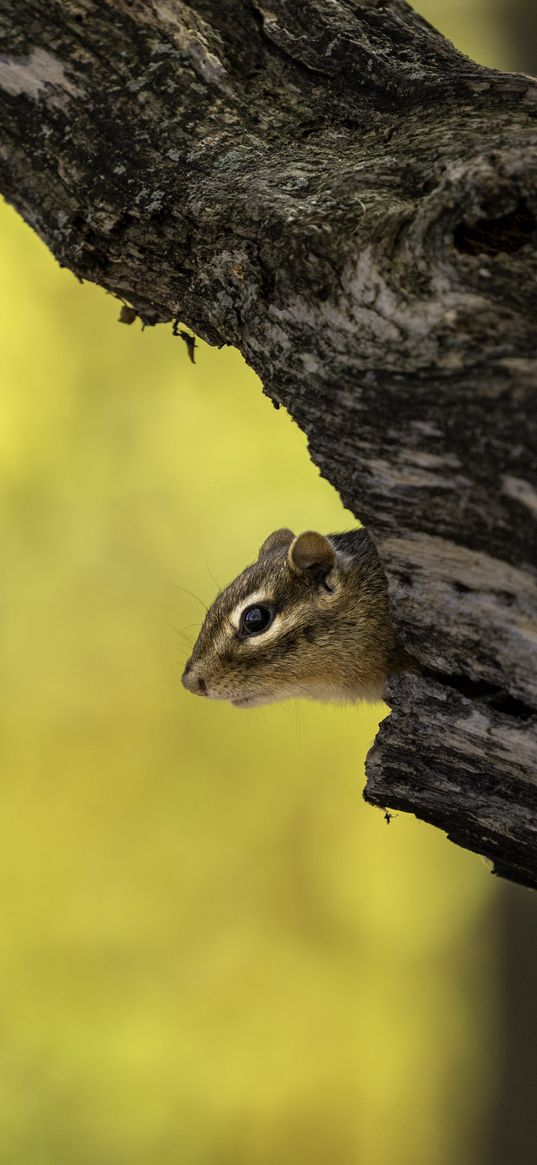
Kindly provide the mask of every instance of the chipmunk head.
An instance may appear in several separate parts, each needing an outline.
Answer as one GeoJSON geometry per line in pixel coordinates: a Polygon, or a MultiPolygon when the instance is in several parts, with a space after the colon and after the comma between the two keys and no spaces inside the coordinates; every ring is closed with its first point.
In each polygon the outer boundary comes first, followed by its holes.
{"type": "Polygon", "coordinates": [[[329,537],[310,531],[295,536],[289,529],[281,529],[270,535],[262,545],[257,561],[246,569],[218,595],[207,614],[181,681],[190,692],[211,698],[228,700],[236,706],[247,707],[292,698],[335,700],[380,699],[385,682],[392,640],[385,581],[374,547],[363,530],[329,537]]]}

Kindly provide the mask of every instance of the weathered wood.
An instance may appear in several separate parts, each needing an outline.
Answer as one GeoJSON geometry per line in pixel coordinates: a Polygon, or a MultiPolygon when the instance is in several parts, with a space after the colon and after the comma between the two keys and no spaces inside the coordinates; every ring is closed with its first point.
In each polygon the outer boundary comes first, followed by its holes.
{"type": "Polygon", "coordinates": [[[411,811],[447,831],[454,840],[492,858],[498,873],[537,887],[537,408],[537,83],[528,76],[497,73],[470,62],[399,0],[301,0],[199,0],[190,6],[180,0],[52,0],[46,7],[26,0],[2,0],[0,183],[7,197],[41,235],[61,262],[125,300],[149,324],[179,318],[212,343],[238,345],[275,402],[284,403],[309,437],[312,457],[373,534],[387,571],[400,635],[423,668],[422,675],[399,678],[392,688],[393,715],[384,722],[368,766],[367,800],[411,811]]]}

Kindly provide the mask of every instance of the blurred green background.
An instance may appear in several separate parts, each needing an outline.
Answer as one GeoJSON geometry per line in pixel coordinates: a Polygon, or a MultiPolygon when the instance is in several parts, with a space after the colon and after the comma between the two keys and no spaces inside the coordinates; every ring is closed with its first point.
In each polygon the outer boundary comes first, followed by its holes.
{"type": "MultiPolygon", "coordinates": [[[[364,758],[384,709],[286,705],[247,711],[195,700],[180,688],[179,677],[206,602],[253,557],[266,534],[279,525],[336,532],[354,522],[308,459],[305,440],[283,411],[275,412],[237,353],[200,347],[195,368],[170,330],[119,326],[117,303],[98,288],[78,285],[9,208],[2,208],[0,471],[1,576],[0,709],[0,1162],[4,1165],[168,1165],[351,1165],[477,1165],[499,1078],[499,947],[495,884],[480,860],[448,844],[441,834],[399,814],[390,824],[361,801],[364,758]]],[[[470,54],[487,63],[511,66],[499,15],[490,5],[447,3],[419,9],[470,54]]]]}

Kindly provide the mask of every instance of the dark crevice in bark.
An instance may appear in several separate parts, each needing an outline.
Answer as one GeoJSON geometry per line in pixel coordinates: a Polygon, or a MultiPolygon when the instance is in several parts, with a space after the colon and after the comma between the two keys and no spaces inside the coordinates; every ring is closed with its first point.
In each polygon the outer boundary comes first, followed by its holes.
{"type": "Polygon", "coordinates": [[[496,685],[483,680],[474,680],[465,675],[444,673],[434,669],[424,668],[422,674],[462,695],[470,701],[488,706],[505,715],[526,721],[537,715],[537,707],[532,707],[496,685]]]}
{"type": "Polygon", "coordinates": [[[454,245],[460,251],[473,255],[496,255],[502,252],[511,253],[519,250],[526,245],[533,242],[537,234],[537,219],[525,201],[521,200],[512,212],[495,218],[484,218],[471,222],[461,222],[454,230],[454,245]]]}

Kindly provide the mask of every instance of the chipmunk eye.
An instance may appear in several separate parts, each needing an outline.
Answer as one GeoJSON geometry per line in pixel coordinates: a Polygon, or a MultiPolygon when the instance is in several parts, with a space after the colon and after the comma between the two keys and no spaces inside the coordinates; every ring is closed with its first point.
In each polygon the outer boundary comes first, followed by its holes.
{"type": "Polygon", "coordinates": [[[240,630],[243,635],[250,636],[261,633],[269,627],[273,620],[273,612],[267,607],[260,605],[253,605],[243,610],[240,621],[240,630]]]}

